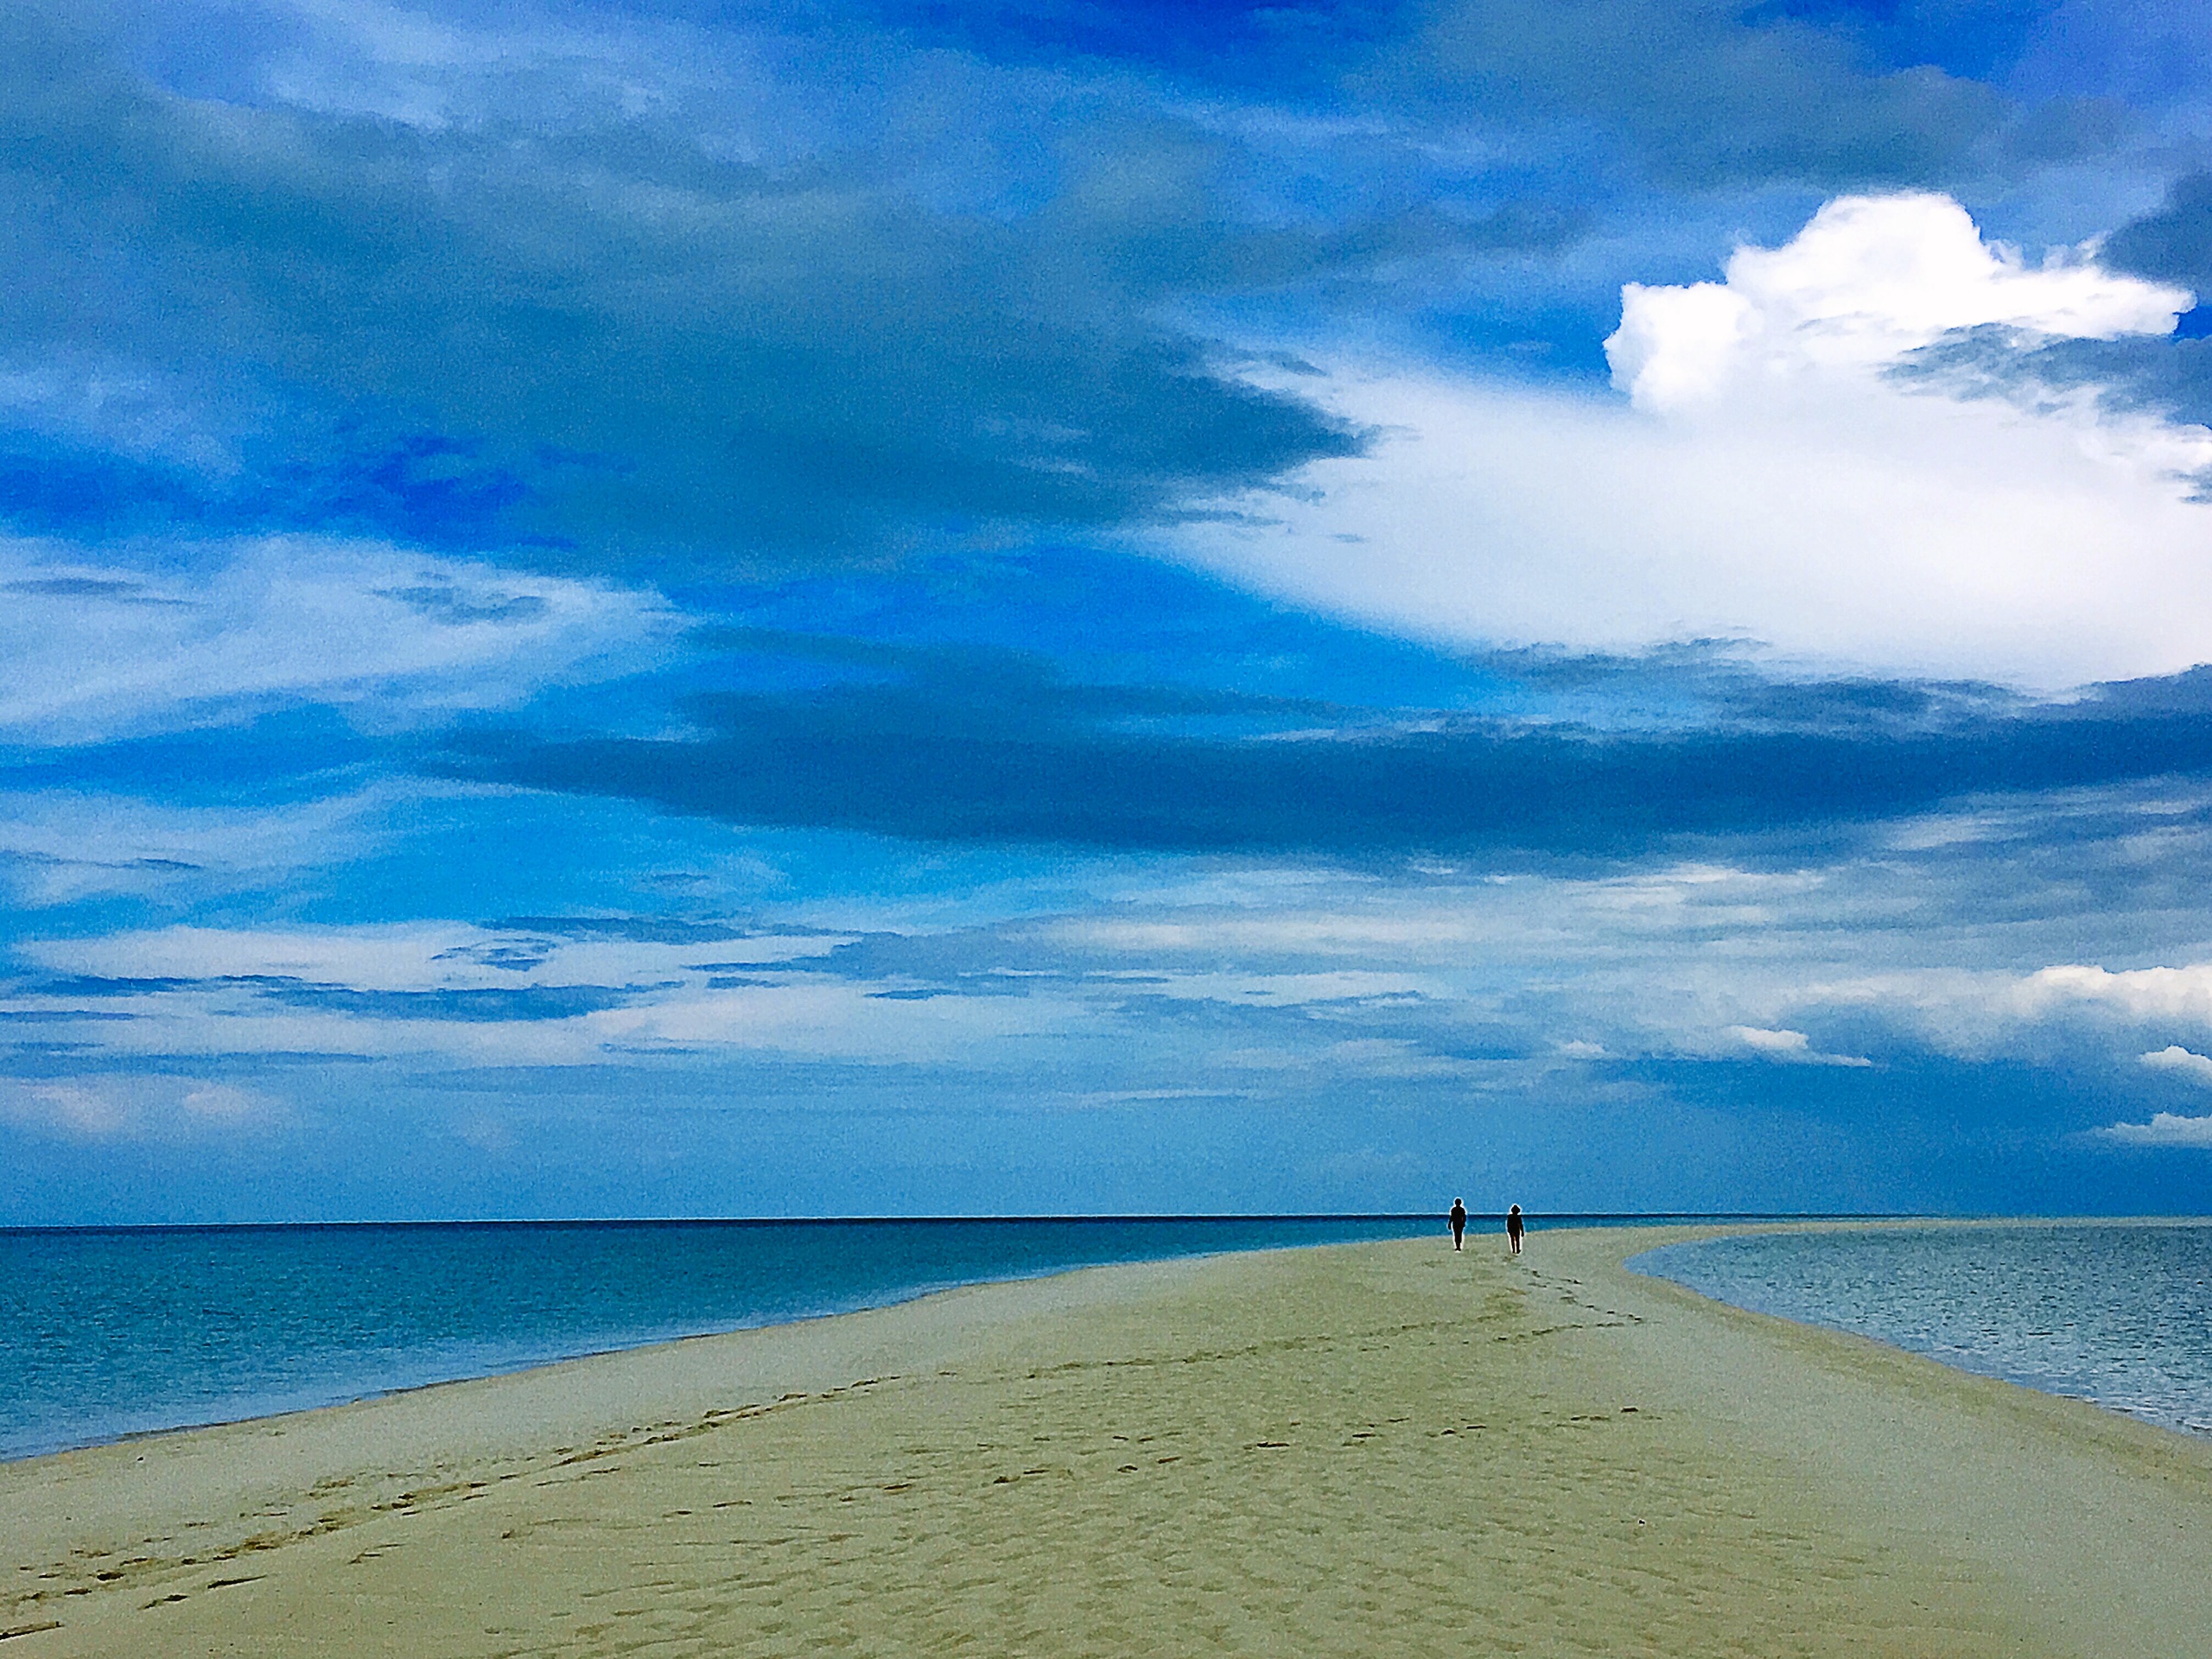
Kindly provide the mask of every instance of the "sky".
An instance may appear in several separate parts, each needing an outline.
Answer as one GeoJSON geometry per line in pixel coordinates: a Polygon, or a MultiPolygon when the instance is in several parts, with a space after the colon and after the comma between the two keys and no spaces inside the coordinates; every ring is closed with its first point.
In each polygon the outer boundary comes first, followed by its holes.
{"type": "Polygon", "coordinates": [[[495,0],[9,0],[0,27],[0,1224],[512,1217],[1355,1211],[1433,1210],[2198,1213],[2212,1208],[2212,38],[2208,0],[646,0],[618,7],[495,0]]]}

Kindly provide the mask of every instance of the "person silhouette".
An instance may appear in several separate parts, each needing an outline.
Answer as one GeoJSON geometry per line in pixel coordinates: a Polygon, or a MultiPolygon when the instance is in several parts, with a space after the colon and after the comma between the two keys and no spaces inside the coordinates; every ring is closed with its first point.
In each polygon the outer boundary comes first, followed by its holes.
{"type": "Polygon", "coordinates": [[[1461,1249],[1466,1224],[1467,1212],[1461,1199],[1455,1197],[1449,1213],[1449,1219],[1456,1252],[1461,1249]]]}
{"type": "Polygon", "coordinates": [[[1516,1255],[1522,1253],[1524,1224],[1521,1207],[1516,1204],[1510,1205],[1506,1219],[1506,1228],[1511,1254],[1516,1255]]]}

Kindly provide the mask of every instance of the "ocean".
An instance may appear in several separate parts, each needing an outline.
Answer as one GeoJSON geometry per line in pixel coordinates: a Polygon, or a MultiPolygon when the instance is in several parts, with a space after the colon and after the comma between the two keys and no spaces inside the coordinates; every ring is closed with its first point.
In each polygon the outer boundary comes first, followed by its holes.
{"type": "Polygon", "coordinates": [[[2212,1222],[2012,1223],[1748,1235],[1661,1248],[1632,1258],[1630,1266],[1741,1307],[1864,1335],[1967,1370],[2083,1400],[2176,1430],[2212,1435],[2212,1222]]]}
{"type": "Polygon", "coordinates": [[[16,1459],[156,1431],[334,1404],[408,1387],[495,1374],[590,1353],[887,1305],[960,1284],[1045,1274],[1083,1266],[1274,1247],[1405,1236],[1442,1230],[1441,1217],[1356,1217],[582,1223],[0,1230],[0,1459],[16,1459]]]}
{"type": "MultiPolygon", "coordinates": [[[[0,1230],[0,1461],[196,1424],[241,1420],[651,1343],[884,1306],[950,1287],[1118,1262],[1440,1233],[1440,1217],[435,1224],[306,1226],[0,1230]]],[[[1746,1235],[1646,1252],[1630,1264],[1736,1305],[1872,1337],[1971,1370],[2088,1400],[2172,1428],[2212,1434],[2212,1224],[2019,1224],[1746,1235]]],[[[1535,1227],[1685,1217],[1532,1217],[1535,1227]]]]}

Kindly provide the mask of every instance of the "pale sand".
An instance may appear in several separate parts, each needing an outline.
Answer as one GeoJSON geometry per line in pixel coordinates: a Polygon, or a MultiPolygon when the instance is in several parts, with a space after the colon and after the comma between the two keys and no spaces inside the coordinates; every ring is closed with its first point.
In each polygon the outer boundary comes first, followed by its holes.
{"type": "Polygon", "coordinates": [[[83,1655],[903,1654],[1402,1654],[2212,1656],[2212,1447],[2082,1406],[1968,1376],[1875,1345],[1732,1311],[1619,1268],[1621,1256],[1680,1233],[1538,1233],[1518,1263],[1486,1236],[1457,1256],[1441,1239],[1103,1269],[798,1326],[669,1345],[327,1411],[111,1446],[0,1468],[5,1631],[0,1659],[83,1655]]]}

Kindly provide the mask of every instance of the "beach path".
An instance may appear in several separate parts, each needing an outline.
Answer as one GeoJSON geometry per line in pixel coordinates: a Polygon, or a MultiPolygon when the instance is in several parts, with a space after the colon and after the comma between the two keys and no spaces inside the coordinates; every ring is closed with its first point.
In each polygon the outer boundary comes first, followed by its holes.
{"type": "Polygon", "coordinates": [[[1402,1654],[2212,1656],[2212,1452],[2196,1441],[1847,1338],[1731,1311],[1619,1268],[1621,1255],[1670,1234],[1538,1233],[1517,1262],[1488,1237],[1458,1255],[1443,1238],[1104,1268],[795,1326],[677,1344],[324,1411],[105,1447],[0,1468],[0,1659],[166,1655],[1402,1654]]]}

